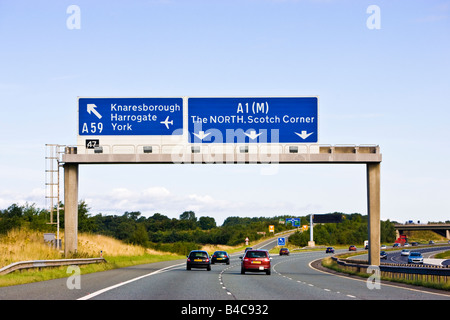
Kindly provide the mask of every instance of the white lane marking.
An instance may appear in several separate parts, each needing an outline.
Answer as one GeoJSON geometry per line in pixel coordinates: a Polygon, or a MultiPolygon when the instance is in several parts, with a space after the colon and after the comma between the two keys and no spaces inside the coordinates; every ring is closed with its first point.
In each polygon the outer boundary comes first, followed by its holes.
{"type": "MultiPolygon", "coordinates": [[[[273,267],[273,270],[279,275],[287,279],[295,281],[294,279],[286,276],[277,271],[275,267],[279,264],[284,262],[288,262],[294,260],[295,258],[293,259],[280,261],[276,263],[273,267]]],[[[310,283],[308,283],[298,280],[296,280],[297,283],[299,283],[307,285],[311,287],[315,287],[315,285],[310,283]]],[[[322,289],[327,292],[332,292],[332,290],[325,288],[320,288],[318,289],[322,289]]],[[[353,298],[357,298],[355,296],[347,295],[348,296],[353,298]]],[[[339,294],[341,293],[339,292],[335,292],[339,294]]]]}
{"type": "Polygon", "coordinates": [[[143,275],[115,285],[99,290],[95,292],[82,297],[76,300],[87,300],[106,292],[119,287],[150,276],[161,273],[165,272],[170,271],[170,269],[183,265],[185,265],[185,263],[175,265],[171,266],[160,269],[148,274],[143,275]]]}

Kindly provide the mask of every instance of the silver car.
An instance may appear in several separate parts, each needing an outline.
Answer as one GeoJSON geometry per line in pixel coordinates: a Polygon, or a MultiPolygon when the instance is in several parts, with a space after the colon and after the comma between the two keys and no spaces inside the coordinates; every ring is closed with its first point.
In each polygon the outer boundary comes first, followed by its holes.
{"type": "Polygon", "coordinates": [[[410,252],[408,259],[408,263],[414,263],[423,264],[423,257],[421,253],[419,252],[410,252]]]}

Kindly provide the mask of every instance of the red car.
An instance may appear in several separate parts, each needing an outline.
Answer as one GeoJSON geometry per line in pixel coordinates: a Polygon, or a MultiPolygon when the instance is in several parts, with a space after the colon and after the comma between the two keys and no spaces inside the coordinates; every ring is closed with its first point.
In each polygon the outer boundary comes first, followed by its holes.
{"type": "Polygon", "coordinates": [[[356,249],[357,251],[356,246],[352,245],[350,246],[349,247],[349,251],[356,251],[356,249]]]}
{"type": "Polygon", "coordinates": [[[271,274],[271,259],[267,250],[248,250],[242,258],[241,267],[241,274],[245,274],[246,271],[255,272],[266,272],[267,276],[271,274]]]}

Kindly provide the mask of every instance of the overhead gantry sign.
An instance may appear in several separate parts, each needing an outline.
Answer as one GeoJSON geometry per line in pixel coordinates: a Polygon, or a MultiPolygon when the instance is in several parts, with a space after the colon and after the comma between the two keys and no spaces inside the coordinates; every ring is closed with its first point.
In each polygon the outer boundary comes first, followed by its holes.
{"type": "Polygon", "coordinates": [[[318,144],[319,136],[319,104],[318,97],[220,97],[116,98],[87,98],[78,98],[79,115],[77,145],[67,147],[62,159],[64,166],[65,230],[65,255],[77,251],[78,170],[80,164],[133,164],[211,163],[296,164],[366,164],[367,180],[367,197],[369,220],[369,264],[379,266],[380,221],[380,171],[381,155],[379,146],[374,145],[356,146],[334,146],[318,144]]]}

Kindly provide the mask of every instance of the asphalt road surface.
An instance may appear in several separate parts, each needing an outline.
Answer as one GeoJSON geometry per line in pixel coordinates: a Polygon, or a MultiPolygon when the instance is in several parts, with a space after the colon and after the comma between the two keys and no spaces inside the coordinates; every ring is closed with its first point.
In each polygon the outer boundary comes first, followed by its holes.
{"type": "Polygon", "coordinates": [[[232,255],[231,265],[213,264],[211,272],[204,269],[193,269],[187,272],[184,260],[143,265],[83,275],[78,278],[80,282],[74,282],[69,279],[59,279],[17,286],[0,288],[0,300],[12,299],[21,300],[185,300],[196,301],[219,300],[229,301],[250,300],[450,300],[450,294],[446,292],[429,290],[418,287],[407,287],[381,283],[380,288],[370,288],[366,280],[332,274],[311,267],[312,262],[326,256],[324,251],[293,253],[287,256],[272,255],[272,274],[258,273],[247,273],[241,276],[239,255],[232,255]],[[78,283],[80,288],[74,287],[73,283],[78,283]]]}

